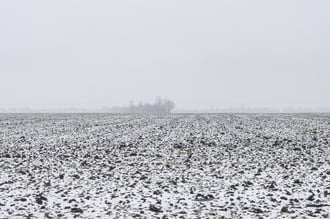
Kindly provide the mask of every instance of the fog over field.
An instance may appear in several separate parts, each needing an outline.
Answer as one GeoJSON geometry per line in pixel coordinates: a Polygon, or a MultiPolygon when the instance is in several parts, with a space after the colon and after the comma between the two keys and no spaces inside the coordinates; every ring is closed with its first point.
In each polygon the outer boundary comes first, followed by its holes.
{"type": "Polygon", "coordinates": [[[144,0],[58,0],[54,1],[36,0],[0,0],[0,219],[23,218],[170,218],[190,219],[209,218],[213,219],[277,218],[330,218],[330,0],[144,0]]]}
{"type": "Polygon", "coordinates": [[[136,102],[153,103],[155,96],[165,97],[176,103],[177,108],[184,110],[220,108],[245,107],[260,108],[264,107],[279,108],[319,108],[330,107],[330,88],[328,84],[330,80],[330,5],[329,1],[287,0],[267,1],[258,0],[246,1],[187,0],[179,1],[172,0],[164,1],[145,0],[141,1],[89,1],[85,0],[53,1],[52,2],[39,0],[25,1],[14,0],[0,2],[0,108],[10,109],[17,108],[51,109],[78,108],[98,109],[103,107],[126,106],[132,100],[136,102]]]}

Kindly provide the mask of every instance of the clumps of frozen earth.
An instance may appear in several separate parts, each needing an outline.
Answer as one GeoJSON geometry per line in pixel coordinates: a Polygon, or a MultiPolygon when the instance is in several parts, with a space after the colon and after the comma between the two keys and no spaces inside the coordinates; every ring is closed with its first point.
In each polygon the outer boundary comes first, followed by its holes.
{"type": "Polygon", "coordinates": [[[304,217],[329,218],[330,201],[330,151],[329,147],[330,135],[330,115],[231,115],[227,114],[197,115],[115,115],[89,114],[55,115],[0,115],[0,218],[123,218],[285,218],[300,218],[304,217]]]}

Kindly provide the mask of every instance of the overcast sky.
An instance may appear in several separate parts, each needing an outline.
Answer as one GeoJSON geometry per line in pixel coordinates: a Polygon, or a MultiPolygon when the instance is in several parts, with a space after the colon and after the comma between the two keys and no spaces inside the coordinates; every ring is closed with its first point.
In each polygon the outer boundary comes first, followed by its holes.
{"type": "Polygon", "coordinates": [[[237,0],[233,1],[209,0],[151,0],[111,1],[91,0],[21,1],[11,0],[0,2],[0,107],[15,106],[61,106],[96,107],[128,104],[130,100],[152,102],[156,96],[168,97],[182,107],[209,106],[218,107],[234,105],[301,106],[330,106],[330,0],[237,0]]]}

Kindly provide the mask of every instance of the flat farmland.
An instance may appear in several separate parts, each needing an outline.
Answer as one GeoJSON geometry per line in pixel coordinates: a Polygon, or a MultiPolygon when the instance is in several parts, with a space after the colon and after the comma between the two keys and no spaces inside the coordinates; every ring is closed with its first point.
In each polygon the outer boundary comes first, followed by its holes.
{"type": "Polygon", "coordinates": [[[158,115],[74,114],[0,114],[0,218],[304,218],[329,218],[330,200],[330,114],[180,114],[158,115]]]}

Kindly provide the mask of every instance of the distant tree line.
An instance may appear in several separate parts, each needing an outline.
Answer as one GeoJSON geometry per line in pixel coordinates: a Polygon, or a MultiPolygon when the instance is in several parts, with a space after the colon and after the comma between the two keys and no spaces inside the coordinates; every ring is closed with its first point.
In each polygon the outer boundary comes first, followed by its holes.
{"type": "Polygon", "coordinates": [[[175,106],[174,102],[171,101],[165,98],[157,97],[156,96],[156,100],[154,104],[144,103],[146,104],[140,103],[136,105],[131,101],[129,106],[128,108],[128,112],[131,113],[169,113],[173,110],[175,106]]]}
{"type": "Polygon", "coordinates": [[[175,104],[171,100],[165,99],[167,98],[156,97],[155,103],[151,104],[147,103],[143,103],[141,102],[136,105],[132,100],[129,105],[125,107],[121,107],[117,106],[109,108],[108,107],[104,107],[101,112],[110,113],[169,113],[175,108],[175,104]]]}

